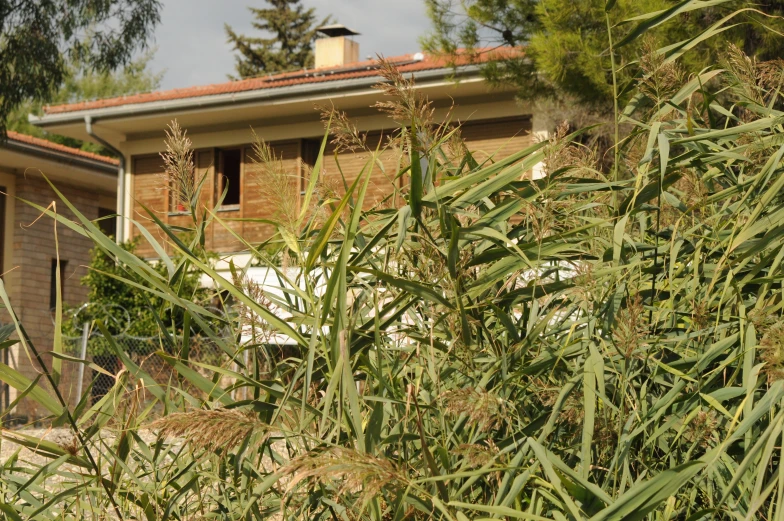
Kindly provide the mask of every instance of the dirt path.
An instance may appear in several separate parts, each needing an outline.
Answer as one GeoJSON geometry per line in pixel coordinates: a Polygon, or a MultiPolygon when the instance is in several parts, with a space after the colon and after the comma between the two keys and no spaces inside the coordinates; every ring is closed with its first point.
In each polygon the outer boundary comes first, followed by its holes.
{"type": "MultiPolygon", "coordinates": [[[[4,464],[17,450],[21,449],[19,456],[20,461],[29,463],[33,466],[39,466],[51,460],[7,438],[6,435],[12,437],[16,434],[42,439],[54,443],[67,450],[72,447],[76,446],[76,440],[70,428],[24,428],[20,429],[2,430],[3,437],[0,441],[0,464],[4,464]]],[[[148,430],[139,431],[140,436],[146,443],[152,443],[157,438],[154,433],[148,430]]],[[[114,440],[115,434],[108,430],[101,433],[103,439],[114,440]]]]}

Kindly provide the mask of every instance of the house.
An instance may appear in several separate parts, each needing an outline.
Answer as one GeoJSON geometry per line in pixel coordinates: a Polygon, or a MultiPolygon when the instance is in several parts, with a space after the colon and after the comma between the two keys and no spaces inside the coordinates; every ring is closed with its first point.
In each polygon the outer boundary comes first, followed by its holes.
{"type": "MultiPolygon", "coordinates": [[[[118,160],[53,143],[42,139],[9,131],[5,142],[0,144],[0,190],[5,196],[0,197],[0,263],[3,281],[11,302],[33,343],[40,352],[51,352],[54,326],[52,310],[55,306],[57,269],[60,273],[62,297],[66,306],[78,306],[86,300],[88,290],[80,284],[90,260],[92,241],[61,225],[56,226],[59,252],[55,245],[55,226],[53,218],[40,218],[42,212],[27,202],[46,208],[56,201],[55,212],[68,218],[74,218],[44,178],[43,174],[89,219],[98,219],[115,214],[118,160]]],[[[15,368],[31,381],[40,374],[18,344],[0,352],[0,362],[15,368]]],[[[0,387],[0,410],[5,410],[19,392],[4,383],[0,387]]],[[[97,221],[106,233],[114,233],[116,220],[110,217],[97,221]]],[[[16,413],[34,416],[44,415],[25,409],[34,403],[22,404],[16,413]]],[[[63,374],[62,389],[68,389],[74,376],[63,374]]],[[[11,323],[8,315],[4,310],[0,316],[1,324],[11,323]]]]}
{"type": "MultiPolygon", "coordinates": [[[[315,42],[316,68],[216,84],[45,107],[43,116],[29,118],[33,123],[53,133],[102,144],[115,152],[120,159],[111,169],[117,173],[117,240],[140,238],[137,254],[154,260],[156,252],[141,236],[138,226],[144,226],[164,244],[168,243],[143,208],[150,208],[163,223],[187,226],[191,216],[183,215],[181,203],[165,181],[162,154],[166,128],[174,119],[187,131],[195,149],[194,160],[199,175],[206,174],[202,198],[211,208],[222,193],[226,194],[217,213],[237,234],[254,244],[270,238],[275,230],[260,220],[272,218],[277,210],[265,196],[251,161],[254,133],[269,144],[290,174],[296,206],[306,185],[308,166],[312,166],[325,132],[318,106],[331,106],[345,112],[372,148],[399,126],[372,105],[389,99],[376,86],[383,80],[378,60],[360,60],[359,45],[353,38],[357,33],[342,26],[321,27],[322,37],[315,42]]],[[[483,78],[478,63],[496,57],[491,51],[470,59],[465,55],[454,65],[441,58],[420,53],[387,58],[404,77],[413,79],[417,88],[435,107],[435,120],[460,123],[462,138],[477,158],[502,158],[529,145],[533,140],[547,137],[544,120],[529,107],[518,104],[513,88],[491,88],[483,78]]],[[[207,229],[206,248],[241,265],[249,258],[246,249],[229,231],[217,224],[207,229]]],[[[349,183],[358,176],[366,160],[362,153],[338,152],[339,172],[333,158],[337,151],[331,143],[326,150],[325,178],[344,176],[349,183]]],[[[394,192],[389,175],[377,168],[372,175],[366,199],[367,204],[378,203],[394,192]]],[[[397,166],[396,151],[388,150],[380,159],[384,165],[397,166]]],[[[262,283],[269,273],[250,274],[262,283]]]]}
{"type": "MultiPolygon", "coordinates": [[[[395,124],[371,106],[385,97],[375,86],[381,79],[377,60],[359,61],[359,46],[352,36],[358,34],[340,25],[321,28],[322,37],[316,41],[316,68],[223,83],[47,107],[43,116],[30,120],[51,132],[86,140],[98,138],[122,155],[119,212],[125,218],[118,234],[121,239],[140,235],[133,221],[144,224],[150,221],[141,205],[151,208],[162,221],[175,226],[189,222],[162,179],[163,166],[160,154],[164,149],[164,130],[172,120],[177,120],[194,143],[196,169],[207,174],[204,197],[214,202],[227,186],[228,190],[219,214],[239,234],[251,242],[262,242],[274,232],[270,226],[246,220],[271,218],[275,210],[265,200],[251,171],[250,150],[254,132],[271,145],[276,155],[281,156],[302,190],[305,182],[303,165],[312,164],[325,130],[315,105],[331,105],[345,112],[373,145],[395,124]]],[[[478,154],[504,156],[529,144],[544,128],[532,110],[518,104],[512,89],[491,89],[480,74],[479,66],[466,60],[453,67],[443,59],[418,53],[389,59],[405,77],[413,77],[418,89],[434,104],[437,119],[448,116],[462,124],[462,134],[471,150],[478,154]]],[[[241,254],[243,247],[226,229],[213,225],[206,240],[207,249],[229,256],[241,254]]],[[[368,192],[369,202],[381,200],[391,192],[388,178],[376,170],[368,192]]],[[[350,154],[340,154],[341,169],[348,181],[357,176],[364,160],[350,154]]],[[[156,257],[153,249],[143,241],[138,252],[145,257],[156,257]]],[[[327,175],[338,175],[333,162],[325,166],[327,175]]],[[[479,61],[493,58],[491,53],[479,55],[479,61]]],[[[331,158],[333,150],[330,146],[326,155],[331,158]]]]}

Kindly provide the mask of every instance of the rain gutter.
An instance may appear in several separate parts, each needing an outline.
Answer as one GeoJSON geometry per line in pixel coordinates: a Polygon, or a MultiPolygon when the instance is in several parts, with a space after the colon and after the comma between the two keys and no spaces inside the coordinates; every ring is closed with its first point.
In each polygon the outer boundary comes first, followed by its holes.
{"type": "Polygon", "coordinates": [[[84,120],[86,133],[97,142],[111,151],[118,156],[119,160],[117,168],[117,210],[116,241],[118,244],[124,242],[124,225],[125,205],[125,185],[124,180],[126,167],[124,154],[95,133],[92,127],[93,119],[91,115],[85,115],[84,120]]]}

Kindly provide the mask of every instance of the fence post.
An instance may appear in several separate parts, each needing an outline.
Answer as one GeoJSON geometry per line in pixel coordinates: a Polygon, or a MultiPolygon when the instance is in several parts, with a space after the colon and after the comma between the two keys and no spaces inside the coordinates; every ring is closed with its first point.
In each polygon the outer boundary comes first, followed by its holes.
{"type": "MultiPolygon", "coordinates": [[[[80,359],[84,361],[86,360],[86,354],[90,327],[88,322],[84,322],[81,340],[81,348],[80,359]]],[[[84,371],[85,364],[80,362],[78,369],[77,389],[76,396],[76,402],[75,406],[78,405],[82,395],[84,371]]]]}
{"type": "MultiPolygon", "coordinates": [[[[10,413],[9,409],[10,403],[10,385],[6,382],[0,382],[0,393],[2,397],[2,402],[0,405],[0,412],[3,414],[0,417],[0,428],[4,423],[5,416],[10,413]]],[[[10,355],[9,353],[11,346],[9,346],[2,350],[2,361],[6,366],[10,366],[10,355]]]]}

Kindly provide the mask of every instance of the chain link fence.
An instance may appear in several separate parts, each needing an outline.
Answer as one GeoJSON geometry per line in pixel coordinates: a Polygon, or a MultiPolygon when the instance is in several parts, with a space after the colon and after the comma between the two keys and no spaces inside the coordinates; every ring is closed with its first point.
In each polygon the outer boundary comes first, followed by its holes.
{"type": "MultiPolygon", "coordinates": [[[[177,358],[182,354],[183,339],[182,335],[171,338],[134,336],[128,333],[132,318],[126,310],[116,305],[108,306],[85,304],[65,317],[71,321],[64,327],[62,372],[58,388],[70,407],[94,405],[115,388],[119,375],[123,375],[125,399],[133,399],[138,406],[146,407],[153,398],[152,384],[174,396],[178,387],[199,398],[205,398],[204,393],[182,382],[172,364],[166,361],[162,355],[177,358]],[[155,382],[143,381],[124,371],[125,367],[112,344],[120,348],[134,364],[140,367],[155,382]],[[111,339],[105,337],[96,324],[97,319],[102,322],[111,335],[111,339]]],[[[218,344],[198,331],[192,330],[188,338],[188,359],[190,368],[212,380],[215,372],[205,368],[201,364],[236,370],[237,366],[218,344]]],[[[38,419],[46,415],[32,400],[19,398],[19,393],[6,385],[1,389],[0,406],[3,411],[3,425],[10,426],[38,423],[38,419]]],[[[16,357],[16,370],[33,375],[40,372],[31,367],[22,367],[27,361],[25,356],[16,357]]],[[[230,388],[234,382],[222,376],[218,381],[221,388],[230,388]]],[[[211,310],[218,316],[226,316],[219,310],[211,310]]],[[[162,413],[162,404],[156,406],[162,413]]]]}
{"type": "MultiPolygon", "coordinates": [[[[119,357],[113,354],[113,348],[110,343],[100,332],[88,327],[81,337],[64,337],[63,342],[63,349],[66,354],[85,361],[90,364],[66,361],[63,368],[63,381],[69,381],[69,393],[73,398],[71,405],[76,406],[87,388],[90,387],[90,403],[94,404],[114,387],[116,377],[122,368],[122,363],[119,357]]],[[[146,372],[162,387],[171,383],[172,372],[168,363],[157,353],[162,346],[158,338],[148,337],[136,337],[128,335],[112,336],[112,342],[125,352],[132,361],[146,372]]]]}

